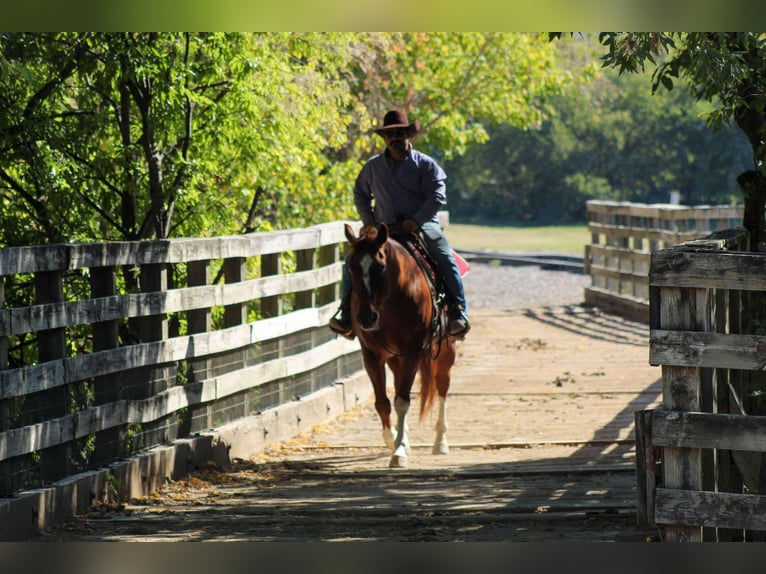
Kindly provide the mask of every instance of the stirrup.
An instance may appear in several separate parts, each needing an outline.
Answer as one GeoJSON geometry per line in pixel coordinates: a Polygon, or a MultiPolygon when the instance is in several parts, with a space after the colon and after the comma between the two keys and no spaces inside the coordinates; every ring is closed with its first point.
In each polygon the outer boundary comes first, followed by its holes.
{"type": "Polygon", "coordinates": [[[471,327],[469,322],[466,320],[464,324],[460,324],[456,321],[450,321],[448,328],[449,328],[449,335],[456,338],[460,339],[464,339],[471,327]]]}
{"type": "Polygon", "coordinates": [[[333,332],[352,341],[355,337],[350,321],[346,324],[341,323],[338,317],[350,314],[350,310],[344,310],[343,308],[339,308],[335,315],[330,320],[328,326],[333,332]]]}
{"type": "Polygon", "coordinates": [[[471,327],[470,322],[463,308],[459,306],[450,309],[448,315],[448,327],[449,335],[461,339],[465,338],[465,336],[469,331],[471,327]]]}

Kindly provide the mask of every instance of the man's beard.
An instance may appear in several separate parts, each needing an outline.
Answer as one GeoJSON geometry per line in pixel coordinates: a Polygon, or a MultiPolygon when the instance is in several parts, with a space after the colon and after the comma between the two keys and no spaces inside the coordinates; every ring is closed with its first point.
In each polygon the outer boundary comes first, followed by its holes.
{"type": "Polygon", "coordinates": [[[402,155],[406,153],[407,149],[407,145],[404,140],[391,140],[388,145],[391,149],[398,153],[402,155]]]}

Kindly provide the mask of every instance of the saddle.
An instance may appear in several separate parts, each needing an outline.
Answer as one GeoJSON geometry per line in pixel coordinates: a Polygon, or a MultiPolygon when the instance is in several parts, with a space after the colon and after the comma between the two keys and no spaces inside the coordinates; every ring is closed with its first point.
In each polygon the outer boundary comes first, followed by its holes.
{"type": "Polygon", "coordinates": [[[437,321],[445,305],[446,297],[446,291],[443,279],[437,272],[437,267],[430,254],[420,233],[416,234],[409,233],[396,226],[390,226],[391,237],[401,244],[414,258],[423,272],[429,285],[434,308],[438,310],[433,320],[437,321]]]}

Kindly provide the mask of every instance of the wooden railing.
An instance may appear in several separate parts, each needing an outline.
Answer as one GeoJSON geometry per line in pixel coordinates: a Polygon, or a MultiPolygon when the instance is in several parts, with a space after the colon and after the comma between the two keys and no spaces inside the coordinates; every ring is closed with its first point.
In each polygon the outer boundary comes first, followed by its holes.
{"type": "Polygon", "coordinates": [[[743,213],[742,206],[683,206],[667,204],[641,204],[592,200],[587,202],[588,228],[591,235],[591,243],[585,247],[585,272],[591,274],[592,284],[585,291],[585,303],[614,311],[624,316],[647,322],[649,310],[649,289],[648,278],[650,255],[654,251],[705,236],[712,232],[741,225],[743,213]]]}
{"type": "Polygon", "coordinates": [[[748,233],[741,228],[712,234],[707,238],[652,253],[649,278],[651,306],[650,363],[662,366],[663,409],[636,413],[639,517],[663,527],[666,540],[763,540],[766,523],[766,458],[766,416],[764,368],[766,364],[766,255],[749,251],[748,233]]]}
{"type": "Polygon", "coordinates": [[[300,398],[362,368],[358,344],[334,336],[325,326],[337,307],[344,233],[342,221],[304,229],[226,237],[9,248],[0,251],[0,495],[7,495],[69,476],[159,444],[244,417],[267,408],[300,398]]]}

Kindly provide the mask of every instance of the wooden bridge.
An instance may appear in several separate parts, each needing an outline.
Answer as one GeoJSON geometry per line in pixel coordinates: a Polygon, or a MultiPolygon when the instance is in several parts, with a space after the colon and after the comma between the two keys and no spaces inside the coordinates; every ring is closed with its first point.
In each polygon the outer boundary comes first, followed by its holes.
{"type": "MultiPolygon", "coordinates": [[[[764,483],[761,404],[764,337],[760,293],[766,283],[761,254],[751,253],[745,229],[719,231],[703,240],[649,254],[648,289],[650,325],[582,308],[514,310],[495,309],[480,316],[458,359],[450,407],[452,455],[435,459],[416,447],[411,470],[400,473],[378,468],[384,456],[356,343],[335,338],[325,326],[337,303],[343,227],[337,223],[307,229],[226,238],[12,248],[0,251],[0,518],[0,539],[27,539],[45,531],[49,537],[87,536],[89,512],[106,513],[111,523],[147,533],[147,539],[161,539],[172,530],[189,539],[213,537],[205,522],[186,535],[172,521],[156,533],[130,521],[174,512],[146,501],[191,500],[199,507],[221,498],[230,501],[217,512],[252,515],[250,539],[264,539],[275,523],[300,539],[347,539],[361,523],[431,524],[432,530],[404,529],[417,539],[543,539],[544,535],[578,538],[584,532],[601,532],[600,539],[756,539],[751,530],[764,530],[759,492],[764,483]],[[290,526],[332,510],[338,530],[301,532],[290,526]],[[86,519],[65,531],[48,529],[75,515],[86,519]],[[167,487],[185,476],[190,487],[175,494],[167,487]],[[330,420],[347,421],[330,432],[316,426],[330,420]],[[280,489],[304,476],[306,487],[280,489]],[[243,480],[243,489],[224,490],[224,484],[243,480]],[[633,415],[638,410],[638,436],[634,437],[633,415]],[[289,452],[284,441],[300,439],[289,452]],[[399,501],[387,505],[383,492],[399,501]]],[[[630,250],[606,248],[595,268],[603,275],[638,279],[637,270],[625,271],[618,260],[630,250]]],[[[386,538],[379,531],[369,530],[361,539],[386,538]]],[[[416,431],[425,445],[428,425],[416,431]]],[[[187,520],[196,513],[188,509],[178,515],[187,520]]],[[[248,537],[231,531],[220,538],[248,537]]]]}
{"type": "Polygon", "coordinates": [[[359,404],[328,424],[323,424],[227,465],[205,464],[198,471],[121,504],[98,504],[63,526],[46,531],[43,540],[94,541],[161,541],[226,540],[261,541],[356,540],[374,541],[644,541],[657,538],[657,531],[637,524],[635,457],[633,430],[634,411],[656,406],[660,398],[659,369],[648,365],[648,326],[577,306],[528,310],[477,309],[472,312],[474,327],[460,349],[448,405],[450,455],[431,455],[435,417],[411,422],[412,453],[408,470],[391,469],[366,381],[358,388],[359,404]]]}

